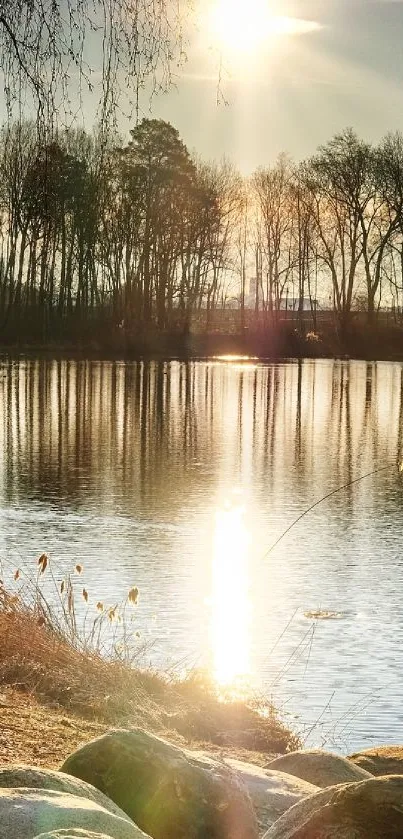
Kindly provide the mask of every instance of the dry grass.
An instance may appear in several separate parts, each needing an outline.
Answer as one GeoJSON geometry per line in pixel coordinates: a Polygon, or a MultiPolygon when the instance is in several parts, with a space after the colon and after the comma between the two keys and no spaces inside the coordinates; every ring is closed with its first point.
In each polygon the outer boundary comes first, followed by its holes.
{"type": "Polygon", "coordinates": [[[244,750],[267,754],[282,753],[298,746],[298,740],[279,719],[272,705],[266,703],[263,716],[255,703],[242,701],[223,703],[206,681],[195,675],[183,681],[173,680],[139,668],[136,663],[139,646],[131,622],[131,610],[135,609],[138,591],[132,588],[125,603],[107,608],[100,604],[95,618],[78,621],[75,599],[78,590],[86,601],[86,592],[79,577],[81,569],[57,582],[49,568],[47,559],[43,555],[38,562],[37,572],[33,578],[16,570],[11,588],[0,582],[0,685],[5,689],[16,691],[42,708],[47,707],[54,713],[67,713],[69,719],[77,719],[80,732],[90,722],[102,727],[127,725],[140,726],[184,742],[240,752],[244,750]]]}

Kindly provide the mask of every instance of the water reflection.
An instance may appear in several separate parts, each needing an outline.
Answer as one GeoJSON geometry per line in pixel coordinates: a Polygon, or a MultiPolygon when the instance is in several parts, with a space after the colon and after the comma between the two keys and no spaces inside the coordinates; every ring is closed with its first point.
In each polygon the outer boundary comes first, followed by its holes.
{"type": "Polygon", "coordinates": [[[229,501],[227,507],[216,513],[212,574],[212,609],[211,636],[213,655],[213,674],[218,686],[238,692],[246,682],[250,672],[250,616],[248,566],[248,536],[244,519],[245,509],[241,506],[231,506],[229,501]]]}
{"type": "Polygon", "coordinates": [[[90,598],[116,601],[134,584],[141,590],[138,617],[142,638],[154,642],[149,657],[156,666],[211,663],[221,683],[246,674],[268,690],[275,685],[276,697],[308,721],[317,719],[333,694],[332,713],[346,719],[352,701],[379,696],[353,726],[360,736],[351,747],[362,745],[369,731],[375,740],[403,739],[403,719],[398,701],[403,689],[403,645],[402,480],[394,465],[403,458],[403,369],[401,364],[336,361],[265,364],[215,359],[207,363],[140,363],[8,360],[0,364],[0,559],[13,568],[45,551],[68,568],[78,560],[84,564],[90,598]],[[315,500],[362,474],[389,463],[391,468],[330,497],[297,525],[268,557],[267,548],[315,500]],[[305,615],[320,610],[344,615],[339,621],[319,621],[312,645],[305,615]],[[230,487],[241,487],[242,498],[231,496],[231,509],[221,507],[230,487]]]}

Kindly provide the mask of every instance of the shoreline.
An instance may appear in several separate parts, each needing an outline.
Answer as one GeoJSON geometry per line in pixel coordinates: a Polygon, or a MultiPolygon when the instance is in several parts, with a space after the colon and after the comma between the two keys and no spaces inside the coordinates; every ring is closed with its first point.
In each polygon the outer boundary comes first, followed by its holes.
{"type": "Polygon", "coordinates": [[[137,649],[132,623],[139,591],[134,587],[120,604],[108,607],[98,601],[94,616],[80,624],[75,603],[83,592],[88,602],[89,596],[80,579],[82,566],[77,565],[74,572],[61,578],[49,566],[47,555],[42,554],[37,563],[38,571],[30,576],[16,569],[10,589],[0,580],[0,709],[2,720],[0,728],[0,761],[12,762],[20,759],[24,743],[30,736],[32,743],[30,759],[35,762],[38,753],[46,766],[51,758],[55,736],[43,737],[44,729],[56,724],[57,760],[63,760],[72,750],[71,736],[65,736],[65,728],[75,731],[79,739],[88,739],[88,726],[98,734],[114,728],[138,727],[186,746],[199,747],[239,756],[249,754],[276,755],[300,747],[300,738],[284,721],[271,701],[259,702],[252,696],[247,699],[230,698],[223,703],[208,675],[195,671],[180,680],[141,666],[141,649],[137,649]],[[45,592],[42,582],[45,571],[51,588],[45,592]],[[106,641],[112,631],[113,645],[109,653],[106,641]],[[30,724],[31,709],[41,722],[30,724]]]}
{"type": "Polygon", "coordinates": [[[182,363],[193,362],[211,362],[215,361],[245,363],[255,362],[259,364],[296,363],[307,361],[358,361],[370,363],[403,363],[403,349],[398,353],[377,354],[361,353],[350,354],[346,353],[323,354],[306,352],[299,354],[257,354],[241,346],[217,347],[210,352],[194,351],[185,351],[167,352],[163,349],[151,351],[118,351],[91,345],[75,346],[74,345],[0,345],[0,359],[4,360],[29,359],[56,361],[78,361],[121,362],[150,362],[161,363],[178,362],[182,363]]]}
{"type": "Polygon", "coordinates": [[[121,328],[112,319],[104,323],[84,324],[80,328],[71,324],[58,330],[53,327],[46,331],[3,330],[0,340],[0,357],[32,357],[130,361],[203,361],[228,356],[248,357],[261,363],[310,359],[403,362],[403,325],[381,318],[372,324],[358,316],[343,328],[335,322],[324,317],[318,319],[314,327],[310,319],[299,320],[286,318],[263,324],[250,319],[242,326],[238,323],[222,323],[205,328],[196,324],[186,331],[170,328],[158,330],[155,325],[121,328]]]}

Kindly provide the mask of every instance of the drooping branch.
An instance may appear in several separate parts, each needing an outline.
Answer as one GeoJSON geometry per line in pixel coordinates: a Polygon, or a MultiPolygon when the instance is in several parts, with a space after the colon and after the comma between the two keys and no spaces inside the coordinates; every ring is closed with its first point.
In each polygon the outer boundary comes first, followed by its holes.
{"type": "Polygon", "coordinates": [[[27,96],[37,111],[40,119],[51,122],[56,112],[72,112],[77,109],[77,94],[80,99],[84,88],[98,94],[98,114],[101,122],[110,122],[118,106],[123,104],[127,111],[137,107],[139,91],[149,84],[150,96],[159,89],[166,88],[170,81],[172,63],[183,57],[183,36],[184,24],[191,0],[110,0],[0,0],[0,64],[3,75],[4,91],[9,112],[27,96]]]}

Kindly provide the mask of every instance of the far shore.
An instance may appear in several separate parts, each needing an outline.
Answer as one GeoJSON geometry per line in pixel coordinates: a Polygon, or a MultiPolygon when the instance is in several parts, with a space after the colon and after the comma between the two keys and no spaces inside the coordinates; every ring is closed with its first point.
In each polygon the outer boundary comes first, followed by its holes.
{"type": "Polygon", "coordinates": [[[292,362],[306,359],[380,361],[403,362],[403,329],[397,327],[373,332],[366,330],[352,333],[342,340],[336,333],[318,334],[313,333],[299,334],[296,329],[285,334],[270,332],[246,335],[238,334],[193,334],[184,336],[175,334],[153,334],[136,339],[114,334],[103,340],[83,339],[60,341],[54,340],[33,342],[0,342],[0,358],[38,358],[60,360],[151,361],[207,361],[216,359],[244,361],[253,360],[260,362],[292,362]]]}

